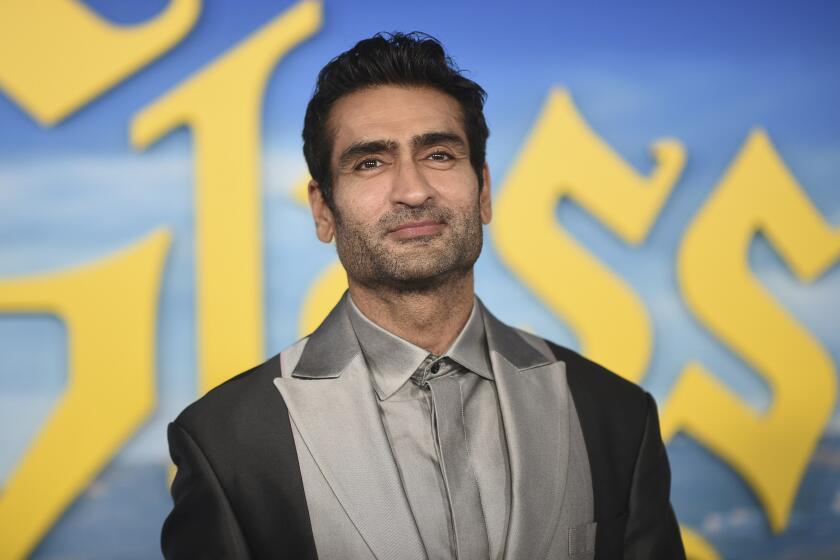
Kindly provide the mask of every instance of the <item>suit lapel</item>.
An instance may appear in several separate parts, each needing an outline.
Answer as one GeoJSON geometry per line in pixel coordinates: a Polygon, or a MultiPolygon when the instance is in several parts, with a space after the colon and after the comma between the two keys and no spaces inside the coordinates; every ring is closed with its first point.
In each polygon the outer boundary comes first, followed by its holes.
{"type": "Polygon", "coordinates": [[[511,478],[511,509],[505,553],[506,559],[543,558],[555,533],[563,503],[569,457],[569,416],[568,393],[564,363],[539,352],[514,330],[498,321],[492,314],[483,309],[490,352],[510,460],[511,478]]]}
{"type": "Polygon", "coordinates": [[[365,363],[345,310],[343,299],[320,327],[309,338],[291,377],[277,378],[275,384],[283,397],[291,417],[308,449],[343,508],[375,557],[381,560],[403,558],[425,558],[425,554],[384,429],[365,363]]]}

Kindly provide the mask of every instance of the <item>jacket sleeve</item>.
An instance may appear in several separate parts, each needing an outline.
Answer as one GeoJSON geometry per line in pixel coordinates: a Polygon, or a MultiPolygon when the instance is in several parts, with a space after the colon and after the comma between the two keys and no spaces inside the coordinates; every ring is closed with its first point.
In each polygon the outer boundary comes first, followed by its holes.
{"type": "Polygon", "coordinates": [[[244,537],[224,491],[209,461],[199,446],[187,431],[177,423],[170,423],[168,430],[170,454],[177,467],[177,472],[171,488],[174,504],[173,509],[165,521],[162,529],[161,544],[164,557],[169,560],[192,559],[212,559],[225,558],[245,560],[249,557],[244,537]]]}
{"type": "Polygon", "coordinates": [[[624,535],[624,560],[666,559],[671,560],[684,560],[685,554],[678,525],[670,501],[670,469],[666,452],[661,436],[656,405],[652,397],[646,393],[648,404],[646,425],[637,457],[631,485],[627,522],[624,535]]]}

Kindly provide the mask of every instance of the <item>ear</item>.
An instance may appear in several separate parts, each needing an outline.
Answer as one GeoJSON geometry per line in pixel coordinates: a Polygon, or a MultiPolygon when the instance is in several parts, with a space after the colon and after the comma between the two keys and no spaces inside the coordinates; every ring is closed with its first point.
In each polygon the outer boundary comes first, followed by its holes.
{"type": "Polygon", "coordinates": [[[489,224],[492,218],[491,182],[488,164],[484,163],[482,170],[483,182],[483,187],[479,195],[480,216],[483,224],[489,224]]]}
{"type": "Polygon", "coordinates": [[[319,240],[325,243],[330,243],[333,238],[335,230],[335,222],[333,214],[324,198],[319,185],[315,180],[311,180],[308,185],[308,195],[309,203],[315,224],[316,234],[319,240]]]}

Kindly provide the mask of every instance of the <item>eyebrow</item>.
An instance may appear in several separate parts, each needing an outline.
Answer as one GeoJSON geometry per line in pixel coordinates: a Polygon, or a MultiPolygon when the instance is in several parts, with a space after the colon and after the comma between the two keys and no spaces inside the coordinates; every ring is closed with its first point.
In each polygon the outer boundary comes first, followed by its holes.
{"type": "Polygon", "coordinates": [[[344,167],[360,157],[376,153],[389,152],[396,151],[398,144],[391,140],[374,140],[370,141],[363,141],[352,144],[343,151],[339,159],[338,164],[339,168],[344,167]]]}
{"type": "MultiPolygon", "coordinates": [[[[352,144],[343,151],[339,158],[338,167],[342,168],[352,163],[358,158],[378,153],[398,151],[399,143],[393,140],[380,139],[378,140],[361,141],[352,144]]],[[[440,144],[449,144],[460,149],[466,149],[466,143],[459,135],[452,132],[434,131],[412,137],[411,143],[413,147],[420,148],[440,144]]]]}
{"type": "Polygon", "coordinates": [[[436,131],[414,136],[412,139],[412,145],[415,147],[425,147],[437,144],[450,144],[461,149],[466,149],[466,142],[457,134],[450,132],[444,132],[436,131]]]}

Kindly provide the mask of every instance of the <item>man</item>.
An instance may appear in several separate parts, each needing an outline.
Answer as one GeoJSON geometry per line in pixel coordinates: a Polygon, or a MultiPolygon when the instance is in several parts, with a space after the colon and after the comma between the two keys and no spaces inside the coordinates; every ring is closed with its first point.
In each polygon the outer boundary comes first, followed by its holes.
{"type": "Polygon", "coordinates": [[[175,505],[163,528],[162,545],[167,558],[476,559],[672,559],[685,557],[669,498],[670,475],[652,398],[644,391],[569,350],[500,323],[473,293],[473,266],[482,248],[482,226],[491,220],[490,180],[484,152],[488,131],[483,115],[484,90],[453,68],[440,43],[426,36],[396,34],[365,39],[321,70],[304,122],[304,151],[310,171],[309,199],[319,240],[335,243],[350,289],[317,330],[267,362],[226,382],[186,409],[169,427],[170,450],[178,470],[172,489],[175,505]]]}

